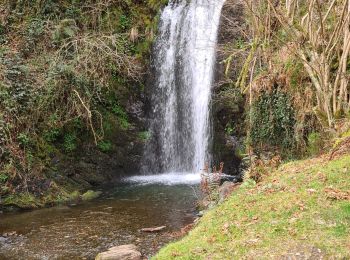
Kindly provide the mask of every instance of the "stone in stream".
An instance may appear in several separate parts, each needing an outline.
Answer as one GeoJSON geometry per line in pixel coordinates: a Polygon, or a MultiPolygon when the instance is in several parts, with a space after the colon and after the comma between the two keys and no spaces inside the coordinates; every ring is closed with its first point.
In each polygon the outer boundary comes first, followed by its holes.
{"type": "Polygon", "coordinates": [[[159,226],[161,227],[146,228],[142,228],[141,231],[144,232],[158,232],[163,230],[166,229],[166,226],[159,226]]]}
{"type": "Polygon", "coordinates": [[[113,248],[108,249],[108,251],[101,253],[96,256],[95,260],[141,260],[141,253],[138,251],[136,246],[132,244],[128,245],[126,245],[111,247],[113,248]]]}

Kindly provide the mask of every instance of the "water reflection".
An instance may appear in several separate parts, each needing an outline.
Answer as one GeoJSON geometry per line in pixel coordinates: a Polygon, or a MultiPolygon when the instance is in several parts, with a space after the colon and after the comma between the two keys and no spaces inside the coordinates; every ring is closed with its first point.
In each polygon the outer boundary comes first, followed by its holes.
{"type": "Polygon", "coordinates": [[[0,240],[0,259],[93,259],[97,253],[103,251],[112,246],[131,243],[137,244],[145,255],[150,254],[170,239],[168,235],[163,233],[157,234],[147,234],[139,232],[140,228],[166,225],[169,232],[179,229],[194,220],[194,204],[196,200],[197,187],[186,185],[169,186],[161,185],[129,185],[125,184],[105,193],[100,199],[77,206],[63,206],[29,212],[0,215],[0,234],[16,232],[16,235],[9,235],[6,241],[0,240]]]}

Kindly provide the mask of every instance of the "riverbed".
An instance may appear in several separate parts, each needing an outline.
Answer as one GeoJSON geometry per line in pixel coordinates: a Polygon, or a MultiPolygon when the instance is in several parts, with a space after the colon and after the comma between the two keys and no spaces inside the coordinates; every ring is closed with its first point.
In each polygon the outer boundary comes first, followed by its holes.
{"type": "Polygon", "coordinates": [[[141,179],[126,183],[121,183],[112,188],[102,188],[102,196],[96,200],[76,205],[65,205],[26,212],[0,214],[0,259],[94,259],[97,253],[104,251],[113,246],[133,243],[138,246],[143,255],[148,256],[152,255],[163,245],[173,239],[172,233],[193,222],[196,214],[195,209],[198,193],[198,185],[193,180],[186,184],[179,182],[164,182],[147,183],[141,179]],[[139,230],[143,228],[163,226],[167,226],[165,231],[158,233],[144,233],[139,230]]]}

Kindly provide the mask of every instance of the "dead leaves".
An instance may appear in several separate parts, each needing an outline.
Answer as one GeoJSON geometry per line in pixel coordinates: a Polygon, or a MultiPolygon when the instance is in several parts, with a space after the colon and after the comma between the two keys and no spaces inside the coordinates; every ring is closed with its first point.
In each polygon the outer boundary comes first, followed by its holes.
{"type": "Polygon", "coordinates": [[[350,137],[345,137],[347,138],[343,138],[339,143],[331,152],[329,156],[329,160],[334,160],[332,159],[338,158],[343,155],[345,154],[349,154],[350,152],[350,137]]]}
{"type": "Polygon", "coordinates": [[[180,257],[182,254],[176,251],[173,251],[171,254],[172,257],[180,257]]]}
{"type": "Polygon", "coordinates": [[[307,191],[310,195],[311,194],[318,192],[314,189],[307,189],[307,191]]]}
{"type": "Polygon", "coordinates": [[[328,199],[335,200],[346,200],[350,201],[350,191],[341,191],[337,189],[333,188],[326,188],[325,190],[326,196],[328,199]]]}
{"type": "Polygon", "coordinates": [[[300,211],[304,211],[306,208],[304,203],[300,202],[296,203],[296,204],[299,208],[300,211]]]}
{"type": "Polygon", "coordinates": [[[212,235],[214,236],[209,237],[207,240],[208,243],[211,244],[215,243],[217,239],[216,236],[212,235]]]}
{"type": "Polygon", "coordinates": [[[227,234],[225,235],[229,234],[229,230],[230,224],[229,223],[225,223],[222,228],[222,230],[221,228],[222,233],[227,234]]]}

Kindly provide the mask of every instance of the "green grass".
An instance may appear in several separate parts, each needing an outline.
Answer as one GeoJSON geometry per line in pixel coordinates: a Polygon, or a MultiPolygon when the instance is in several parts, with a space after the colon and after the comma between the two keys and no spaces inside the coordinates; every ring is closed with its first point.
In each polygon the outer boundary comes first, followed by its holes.
{"type": "Polygon", "coordinates": [[[328,161],[321,158],[289,163],[281,166],[278,170],[272,172],[258,185],[244,185],[222,204],[205,214],[196,227],[185,237],[179,241],[168,245],[157,254],[153,259],[268,259],[299,254],[310,255],[315,251],[316,257],[350,259],[350,201],[331,199],[325,189],[330,188],[340,192],[350,191],[350,155],[333,161],[328,161]]]}

